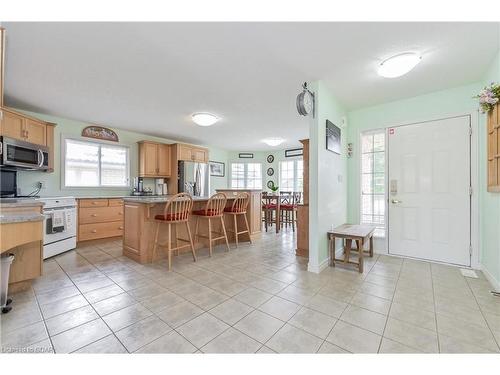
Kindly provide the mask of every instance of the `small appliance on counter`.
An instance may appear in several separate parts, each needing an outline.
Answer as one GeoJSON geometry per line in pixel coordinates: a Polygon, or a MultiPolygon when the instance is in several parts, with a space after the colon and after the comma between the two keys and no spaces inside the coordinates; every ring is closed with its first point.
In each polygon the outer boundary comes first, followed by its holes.
{"type": "Polygon", "coordinates": [[[161,196],[168,195],[168,192],[167,185],[165,182],[164,178],[159,178],[155,180],[155,195],[161,196]]]}
{"type": "Polygon", "coordinates": [[[135,196],[146,196],[153,195],[153,191],[149,188],[144,188],[144,181],[142,177],[135,177],[133,180],[133,190],[132,195],[135,196]]]}

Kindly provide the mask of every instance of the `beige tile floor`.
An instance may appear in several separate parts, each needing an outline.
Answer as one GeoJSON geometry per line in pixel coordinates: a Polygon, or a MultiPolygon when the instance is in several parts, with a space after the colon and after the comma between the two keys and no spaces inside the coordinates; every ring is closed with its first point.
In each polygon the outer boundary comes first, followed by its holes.
{"type": "Polygon", "coordinates": [[[418,352],[465,353],[500,352],[500,299],[489,294],[490,286],[481,273],[478,279],[464,278],[458,268],[406,259],[382,256],[367,259],[364,274],[339,267],[326,269],[319,275],[306,272],[306,261],[294,256],[294,236],[286,231],[280,235],[270,232],[265,234],[252,245],[244,244],[228,253],[219,247],[210,259],[206,250],[200,250],[198,262],[193,263],[189,255],[176,257],[172,272],[167,272],[164,260],[150,265],[141,265],[121,256],[121,243],[118,239],[81,244],[78,249],[45,261],[44,276],[34,282],[32,290],[14,295],[13,311],[0,317],[2,352],[111,353],[232,353],[414,353],[418,352]]]}

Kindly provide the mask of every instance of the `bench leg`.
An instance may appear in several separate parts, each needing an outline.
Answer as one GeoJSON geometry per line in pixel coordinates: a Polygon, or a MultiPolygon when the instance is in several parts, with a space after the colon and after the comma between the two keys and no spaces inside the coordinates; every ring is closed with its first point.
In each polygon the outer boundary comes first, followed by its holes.
{"type": "Polygon", "coordinates": [[[352,248],[352,239],[346,239],[346,245],[344,250],[345,252],[344,259],[344,263],[348,263],[349,261],[350,256],[350,252],[352,248]]]}
{"type": "Polygon", "coordinates": [[[364,268],[363,249],[363,242],[360,240],[356,240],[356,243],[358,251],[359,256],[358,257],[359,269],[359,273],[363,273],[364,268]]]}

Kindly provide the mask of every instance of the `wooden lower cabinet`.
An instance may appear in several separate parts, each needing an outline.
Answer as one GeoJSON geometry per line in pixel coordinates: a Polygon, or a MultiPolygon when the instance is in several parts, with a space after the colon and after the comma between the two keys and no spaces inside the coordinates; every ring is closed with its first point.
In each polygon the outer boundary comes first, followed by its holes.
{"type": "Polygon", "coordinates": [[[85,241],[113,237],[122,236],[124,228],[123,219],[123,200],[114,198],[109,199],[105,198],[98,198],[96,199],[79,199],[78,220],[78,241],[85,241]]]}
{"type": "Polygon", "coordinates": [[[309,205],[298,205],[297,210],[297,244],[296,255],[299,256],[308,258],[309,250],[309,205]]]}

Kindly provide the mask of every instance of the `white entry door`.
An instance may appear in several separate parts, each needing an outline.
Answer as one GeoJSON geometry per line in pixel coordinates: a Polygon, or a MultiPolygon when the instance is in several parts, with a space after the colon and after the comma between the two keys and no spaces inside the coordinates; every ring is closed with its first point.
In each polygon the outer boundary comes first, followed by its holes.
{"type": "Polygon", "coordinates": [[[470,116],[458,117],[397,127],[388,129],[388,193],[389,202],[388,223],[389,253],[399,255],[466,266],[470,266],[470,144],[470,116]]]}

